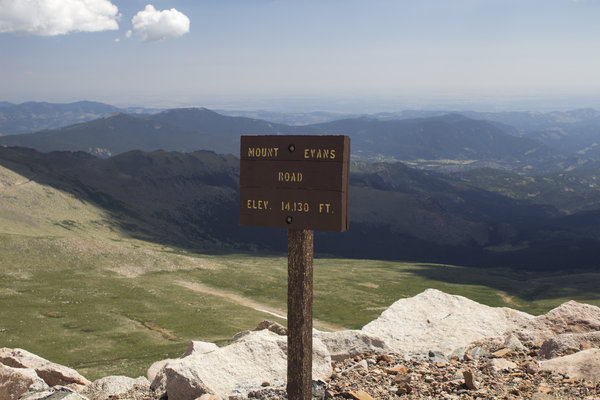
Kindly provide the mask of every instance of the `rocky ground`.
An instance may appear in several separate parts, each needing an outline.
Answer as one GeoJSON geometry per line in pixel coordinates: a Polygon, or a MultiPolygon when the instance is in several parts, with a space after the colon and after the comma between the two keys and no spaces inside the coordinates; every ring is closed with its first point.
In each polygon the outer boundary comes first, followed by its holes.
{"type": "Polygon", "coordinates": [[[515,352],[499,358],[484,357],[477,360],[454,359],[447,362],[439,362],[427,360],[415,360],[407,361],[398,355],[359,356],[335,365],[335,372],[329,383],[329,395],[334,398],[367,399],[509,399],[534,399],[538,400],[555,399],[600,399],[600,384],[574,379],[570,379],[562,375],[538,370],[534,355],[528,352],[515,352]]]}
{"type": "MultiPolygon", "coordinates": [[[[377,319],[359,331],[315,332],[313,339],[313,376],[325,379],[313,382],[313,400],[338,399],[372,400],[405,399],[469,399],[600,400],[600,308],[574,302],[568,302],[538,317],[508,309],[487,307],[458,296],[428,290],[412,298],[398,300],[377,319]]],[[[0,400],[167,400],[240,400],[253,399],[272,400],[285,399],[285,385],[287,341],[285,327],[269,321],[262,321],[255,330],[238,333],[228,345],[220,348],[212,343],[192,341],[180,359],[158,361],[148,368],[147,376],[135,379],[121,376],[107,377],[91,382],[74,370],[51,362],[21,349],[0,348],[0,400]]]]}
{"type": "MultiPolygon", "coordinates": [[[[449,360],[442,360],[435,354],[420,360],[407,358],[397,354],[383,355],[359,355],[354,358],[334,363],[333,368],[334,373],[326,383],[326,389],[319,398],[368,400],[435,399],[486,399],[585,400],[600,399],[600,383],[582,379],[572,379],[562,374],[540,369],[538,361],[539,348],[523,348],[519,350],[509,350],[493,343],[487,343],[472,348],[461,357],[454,357],[449,360]]],[[[125,394],[112,398],[122,400],[154,400],[153,393],[148,386],[137,386],[125,394]]],[[[287,398],[283,389],[276,387],[267,387],[250,394],[253,398],[266,400],[287,398]]]]}

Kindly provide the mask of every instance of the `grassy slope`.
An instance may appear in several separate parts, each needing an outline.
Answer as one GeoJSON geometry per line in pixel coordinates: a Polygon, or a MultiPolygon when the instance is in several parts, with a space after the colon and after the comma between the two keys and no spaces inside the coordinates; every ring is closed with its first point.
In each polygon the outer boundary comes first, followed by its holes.
{"type": "MultiPolygon", "coordinates": [[[[242,254],[211,256],[191,254],[166,247],[125,237],[103,211],[55,189],[38,184],[0,167],[0,346],[24,348],[51,360],[74,367],[91,379],[111,374],[142,375],[153,361],[180,355],[190,339],[225,343],[236,332],[254,327],[263,318],[282,320],[255,309],[257,304],[280,312],[286,308],[286,258],[282,256],[260,257],[242,254]],[[213,288],[208,291],[195,291],[181,286],[181,281],[213,288]],[[252,299],[254,305],[244,305],[240,298],[252,299]]],[[[521,274],[508,270],[485,270],[450,266],[378,261],[316,258],[314,318],[338,326],[358,328],[378,316],[381,311],[399,298],[412,296],[430,287],[465,296],[490,306],[509,306],[533,313],[544,312],[570,298],[600,305],[597,293],[598,275],[538,276],[521,274]]]]}

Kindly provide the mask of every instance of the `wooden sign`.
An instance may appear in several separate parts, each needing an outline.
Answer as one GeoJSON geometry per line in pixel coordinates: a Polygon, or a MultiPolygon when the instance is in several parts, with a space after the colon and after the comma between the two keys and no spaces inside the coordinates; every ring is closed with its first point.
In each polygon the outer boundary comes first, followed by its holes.
{"type": "Polygon", "coordinates": [[[312,326],[314,230],[343,231],[348,230],[348,202],[350,139],[346,136],[241,136],[240,184],[240,225],[288,228],[288,348],[287,391],[289,400],[310,400],[312,396],[312,326]]]}
{"type": "Polygon", "coordinates": [[[266,136],[241,136],[240,189],[240,225],[275,227],[290,229],[304,229],[342,232],[348,230],[348,200],[350,141],[348,136],[289,136],[270,135],[266,136]]]}

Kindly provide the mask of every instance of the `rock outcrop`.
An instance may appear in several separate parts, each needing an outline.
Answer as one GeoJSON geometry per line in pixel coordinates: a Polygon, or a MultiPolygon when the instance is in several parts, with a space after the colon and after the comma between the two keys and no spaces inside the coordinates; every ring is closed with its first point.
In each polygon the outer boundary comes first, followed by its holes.
{"type": "Polygon", "coordinates": [[[380,317],[363,327],[362,331],[384,340],[393,351],[399,353],[417,353],[440,352],[445,355],[449,355],[455,350],[466,347],[472,342],[490,337],[501,336],[506,333],[526,326],[535,318],[531,315],[508,308],[495,308],[483,305],[461,296],[447,294],[435,289],[429,289],[411,298],[398,300],[382,313],[380,317]]]}

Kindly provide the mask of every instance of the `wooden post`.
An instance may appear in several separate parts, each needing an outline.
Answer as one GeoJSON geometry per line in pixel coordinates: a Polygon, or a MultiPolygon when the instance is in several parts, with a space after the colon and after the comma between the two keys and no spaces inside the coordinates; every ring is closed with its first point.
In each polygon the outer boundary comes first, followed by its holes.
{"type": "Polygon", "coordinates": [[[313,271],[314,239],[313,230],[288,229],[288,340],[287,391],[289,400],[310,400],[312,396],[312,312],[313,290],[313,271]]]}

